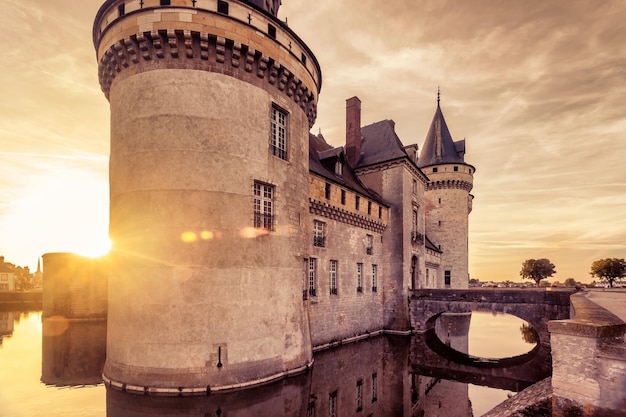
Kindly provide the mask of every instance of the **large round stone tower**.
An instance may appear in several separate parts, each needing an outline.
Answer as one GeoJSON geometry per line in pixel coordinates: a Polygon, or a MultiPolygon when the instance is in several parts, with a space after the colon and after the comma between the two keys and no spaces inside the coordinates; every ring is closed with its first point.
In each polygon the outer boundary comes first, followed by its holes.
{"type": "Polygon", "coordinates": [[[306,45],[276,15],[281,1],[193,0],[106,0],[96,16],[93,35],[99,64],[100,85],[110,103],[111,121],[110,190],[110,233],[116,265],[110,276],[106,365],[103,372],[106,384],[129,391],[187,394],[250,386],[304,370],[313,362],[308,320],[302,298],[302,274],[307,245],[303,219],[308,211],[308,135],[315,118],[321,75],[318,61],[306,45]]]}
{"type": "Polygon", "coordinates": [[[473,197],[470,193],[473,187],[473,175],[476,169],[464,161],[465,149],[465,140],[454,142],[442,114],[439,98],[437,108],[417,164],[430,179],[425,188],[426,212],[426,234],[442,251],[442,261],[437,278],[437,287],[468,288],[469,282],[468,249],[469,215],[472,209],[473,197]]]}

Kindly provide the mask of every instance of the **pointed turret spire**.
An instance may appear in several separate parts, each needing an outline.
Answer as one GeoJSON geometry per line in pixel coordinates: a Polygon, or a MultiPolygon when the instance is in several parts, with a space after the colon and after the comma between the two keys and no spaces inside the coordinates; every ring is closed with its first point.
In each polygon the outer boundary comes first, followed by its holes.
{"type": "Polygon", "coordinates": [[[464,163],[465,141],[454,142],[448,128],[440,106],[441,93],[438,87],[437,102],[437,108],[418,161],[418,165],[420,168],[433,165],[448,163],[464,163]]]}

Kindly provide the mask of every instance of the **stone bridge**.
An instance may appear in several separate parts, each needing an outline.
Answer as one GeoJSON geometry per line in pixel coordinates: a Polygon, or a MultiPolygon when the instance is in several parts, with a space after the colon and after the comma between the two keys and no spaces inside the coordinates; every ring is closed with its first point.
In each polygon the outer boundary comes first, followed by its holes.
{"type": "Polygon", "coordinates": [[[411,324],[415,333],[422,334],[434,328],[437,318],[443,313],[447,312],[458,313],[474,311],[491,311],[505,313],[518,317],[532,325],[537,332],[541,344],[549,346],[550,340],[548,329],[548,321],[570,319],[570,296],[577,291],[573,289],[516,289],[480,288],[478,289],[426,289],[412,290],[409,297],[410,305],[411,324]]]}

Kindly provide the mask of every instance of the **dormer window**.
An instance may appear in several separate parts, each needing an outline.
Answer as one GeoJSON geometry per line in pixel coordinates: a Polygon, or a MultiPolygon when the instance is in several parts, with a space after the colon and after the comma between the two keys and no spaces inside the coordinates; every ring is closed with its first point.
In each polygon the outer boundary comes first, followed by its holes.
{"type": "Polygon", "coordinates": [[[343,174],[343,165],[342,163],[338,158],[335,163],[335,174],[342,176],[343,174]]]}

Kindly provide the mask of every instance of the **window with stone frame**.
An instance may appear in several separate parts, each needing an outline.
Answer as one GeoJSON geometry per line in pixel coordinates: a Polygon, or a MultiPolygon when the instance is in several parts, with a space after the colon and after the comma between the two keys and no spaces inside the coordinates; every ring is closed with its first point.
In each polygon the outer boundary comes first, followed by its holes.
{"type": "Polygon", "coordinates": [[[378,265],[374,264],[372,266],[372,292],[377,292],[378,276],[377,266],[378,265]]]}
{"type": "Polygon", "coordinates": [[[362,293],[363,291],[363,264],[361,263],[357,263],[356,266],[356,274],[357,288],[357,292],[362,293]]]}
{"type": "Polygon", "coordinates": [[[288,117],[288,113],[276,106],[272,106],[271,127],[271,147],[273,155],[284,160],[288,160],[288,117]]]}
{"type": "Polygon", "coordinates": [[[313,229],[313,245],[317,247],[325,247],[325,223],[322,222],[317,220],[314,220],[313,229]]]}
{"type": "Polygon", "coordinates": [[[330,294],[335,295],[339,294],[338,293],[338,285],[337,281],[338,277],[338,261],[336,260],[330,260],[329,269],[329,278],[330,294]]]}
{"type": "Polygon", "coordinates": [[[254,181],[254,228],[262,228],[270,231],[274,231],[274,203],[275,187],[269,184],[263,183],[259,181],[254,181]]]}
{"type": "Polygon", "coordinates": [[[373,236],[368,234],[367,236],[366,234],[366,254],[368,255],[372,255],[373,253],[373,236]]]}
{"type": "Polygon", "coordinates": [[[445,286],[450,286],[451,284],[451,271],[447,270],[444,273],[444,282],[445,286]]]}
{"type": "Polygon", "coordinates": [[[309,258],[308,279],[308,290],[310,296],[316,296],[316,290],[317,284],[316,286],[317,276],[317,258],[309,258]]]}

